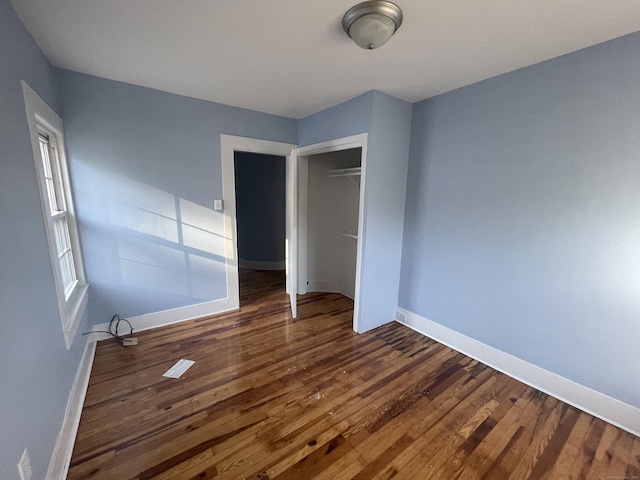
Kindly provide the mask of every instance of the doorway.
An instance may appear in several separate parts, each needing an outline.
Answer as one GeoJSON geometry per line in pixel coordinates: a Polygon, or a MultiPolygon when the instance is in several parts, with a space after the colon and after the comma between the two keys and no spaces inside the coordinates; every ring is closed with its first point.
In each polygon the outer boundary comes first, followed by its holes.
{"type": "Polygon", "coordinates": [[[239,263],[236,207],[235,152],[246,152],[286,157],[286,238],[285,256],[286,290],[290,298],[292,316],[296,317],[297,272],[296,261],[297,256],[296,247],[297,228],[294,228],[297,217],[297,212],[293,201],[296,197],[296,145],[223,134],[220,136],[221,146],[221,158],[223,187],[222,192],[225,240],[225,253],[227,292],[227,303],[231,309],[240,307],[239,263]]]}
{"type": "Polygon", "coordinates": [[[239,308],[239,270],[236,222],[236,206],[234,154],[238,151],[282,156],[286,156],[286,229],[285,252],[286,291],[289,297],[292,318],[297,316],[297,294],[307,292],[306,249],[307,236],[306,221],[306,213],[307,200],[306,183],[308,172],[308,158],[314,155],[351,149],[360,149],[361,164],[360,173],[361,182],[358,211],[355,282],[353,328],[356,332],[360,331],[359,306],[362,294],[360,286],[363,253],[366,243],[364,232],[364,205],[366,181],[367,133],[364,133],[298,148],[296,145],[221,134],[221,147],[224,217],[226,277],[229,309],[239,308]]]}
{"type": "Polygon", "coordinates": [[[306,263],[307,291],[314,292],[330,292],[339,293],[353,300],[355,296],[355,287],[359,208],[360,202],[361,148],[355,148],[313,155],[308,157],[306,191],[306,225],[307,231],[306,258],[300,258],[300,264],[306,263]]]}
{"type": "Polygon", "coordinates": [[[286,157],[250,152],[234,151],[235,190],[236,196],[236,212],[240,299],[241,307],[249,295],[251,303],[255,303],[262,293],[273,290],[280,283],[285,290],[286,185],[286,157]],[[261,284],[268,284],[272,287],[267,290],[260,289],[261,284]]]}
{"type": "Polygon", "coordinates": [[[354,300],[353,331],[360,332],[360,317],[362,258],[366,243],[364,231],[367,145],[368,135],[365,133],[298,148],[298,174],[300,189],[298,197],[299,221],[298,290],[301,294],[310,291],[328,291],[340,293],[354,300]]]}

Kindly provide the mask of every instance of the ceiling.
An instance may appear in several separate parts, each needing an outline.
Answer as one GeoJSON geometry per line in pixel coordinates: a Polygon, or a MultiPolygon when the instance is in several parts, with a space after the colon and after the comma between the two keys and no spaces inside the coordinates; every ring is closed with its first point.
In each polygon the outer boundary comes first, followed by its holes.
{"type": "Polygon", "coordinates": [[[377,51],[360,50],[342,31],[341,18],[345,11],[358,1],[329,0],[12,0],[14,8],[54,66],[174,93],[298,119],[373,89],[413,102],[636,31],[640,31],[640,0],[396,0],[404,13],[404,23],[394,37],[377,51]]]}

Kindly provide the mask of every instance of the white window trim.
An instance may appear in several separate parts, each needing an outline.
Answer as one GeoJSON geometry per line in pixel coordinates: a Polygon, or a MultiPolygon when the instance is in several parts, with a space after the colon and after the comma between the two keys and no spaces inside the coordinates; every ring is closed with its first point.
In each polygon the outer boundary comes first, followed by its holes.
{"type": "Polygon", "coordinates": [[[88,286],[85,276],[72,196],[67,164],[63,134],[64,130],[62,120],[23,80],[22,85],[29,130],[38,180],[38,184],[43,215],[53,273],[61,324],[67,350],[71,347],[86,308],[88,300],[88,286]],[[39,125],[43,127],[56,138],[62,181],[65,187],[65,198],[67,209],[67,220],[75,265],[78,283],[67,301],[65,293],[55,246],[55,238],[48,219],[50,215],[49,207],[47,203],[47,192],[45,184],[38,137],[39,125]]]}

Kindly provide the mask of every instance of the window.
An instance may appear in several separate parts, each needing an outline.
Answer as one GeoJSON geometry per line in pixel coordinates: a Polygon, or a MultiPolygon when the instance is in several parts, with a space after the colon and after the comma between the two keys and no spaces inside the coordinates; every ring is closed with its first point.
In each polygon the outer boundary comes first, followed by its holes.
{"type": "Polygon", "coordinates": [[[53,271],[61,323],[67,349],[71,346],[86,307],[88,286],[85,279],[73,206],[73,202],[65,156],[62,119],[23,81],[23,90],[38,179],[43,214],[53,271]]]}

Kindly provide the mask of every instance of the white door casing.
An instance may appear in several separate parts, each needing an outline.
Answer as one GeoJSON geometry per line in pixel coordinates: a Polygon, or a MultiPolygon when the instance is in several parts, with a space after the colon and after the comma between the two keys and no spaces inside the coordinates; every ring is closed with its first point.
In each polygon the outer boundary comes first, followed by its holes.
{"type": "MultiPolygon", "coordinates": [[[[287,221],[289,225],[290,210],[296,211],[295,206],[297,199],[291,204],[289,197],[289,171],[296,172],[296,145],[244,137],[221,134],[221,158],[223,189],[223,203],[225,250],[227,299],[230,308],[239,308],[239,300],[238,257],[236,207],[235,176],[234,170],[235,166],[234,155],[236,151],[283,156],[287,158],[287,221]]],[[[287,249],[297,252],[297,236],[289,237],[289,231],[287,231],[287,249]]],[[[291,294],[291,280],[289,276],[297,273],[287,266],[287,291],[291,294]]],[[[295,315],[295,294],[292,298],[292,315],[295,315]]],[[[292,194],[296,193],[296,182],[294,182],[292,194]]],[[[297,233],[297,227],[291,233],[297,233]]]]}
{"type": "Polygon", "coordinates": [[[353,324],[354,331],[359,332],[360,319],[359,315],[362,292],[360,286],[364,265],[362,261],[366,245],[365,225],[366,213],[365,195],[366,191],[366,167],[368,134],[364,133],[347,137],[332,140],[298,148],[297,153],[298,162],[300,166],[299,197],[299,204],[298,219],[299,225],[297,246],[299,251],[297,256],[298,286],[301,293],[306,293],[307,269],[306,265],[307,253],[306,196],[308,192],[307,162],[309,156],[361,147],[361,180],[358,219],[358,241],[357,248],[353,324]]]}
{"type": "Polygon", "coordinates": [[[297,168],[297,158],[296,151],[294,148],[291,153],[287,156],[286,169],[286,247],[285,252],[287,289],[290,299],[292,317],[296,318],[297,314],[298,268],[298,229],[297,225],[298,221],[297,196],[298,185],[297,168]]]}

